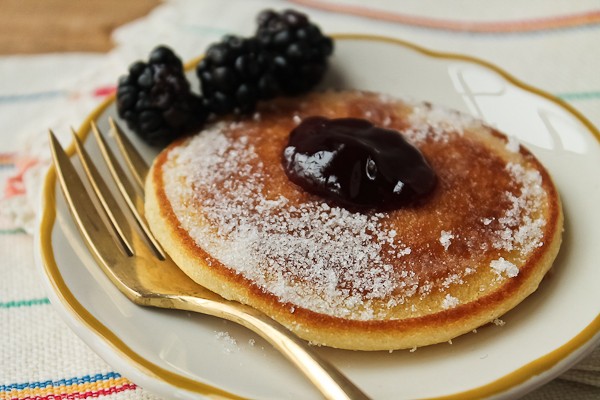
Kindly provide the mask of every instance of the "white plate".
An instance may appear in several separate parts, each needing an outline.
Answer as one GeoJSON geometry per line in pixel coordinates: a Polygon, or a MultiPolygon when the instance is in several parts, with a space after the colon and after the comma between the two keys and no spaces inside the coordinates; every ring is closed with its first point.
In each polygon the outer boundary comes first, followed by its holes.
{"type": "MultiPolygon", "coordinates": [[[[339,368],[375,399],[514,397],[542,384],[574,364],[600,341],[600,291],[596,288],[600,279],[598,238],[600,193],[598,174],[600,163],[599,132],[580,115],[562,102],[517,81],[495,67],[469,57],[436,53],[393,39],[346,35],[337,37],[335,55],[324,87],[364,89],[430,101],[473,114],[520,140],[541,160],[555,180],[562,197],[566,219],[564,242],[555,266],[538,291],[504,317],[505,326],[489,326],[445,344],[409,351],[365,353],[319,348],[319,352],[339,368]]],[[[302,376],[262,340],[243,328],[214,318],[182,312],[143,308],[131,303],[113,287],[97,266],[80,238],[67,210],[52,170],[46,180],[38,241],[41,256],[39,264],[48,286],[52,302],[76,333],[103,358],[125,376],[146,389],[170,397],[196,399],[216,395],[232,398],[280,399],[319,398],[318,394],[302,376]],[[236,344],[224,338],[218,332],[227,332],[236,344]]],[[[91,119],[107,132],[107,118],[116,114],[113,100],[109,100],[90,116],[78,134],[85,138],[91,119]]],[[[137,143],[149,160],[154,155],[146,146],[137,143]]],[[[93,152],[97,151],[88,140],[87,147],[93,152]]]]}

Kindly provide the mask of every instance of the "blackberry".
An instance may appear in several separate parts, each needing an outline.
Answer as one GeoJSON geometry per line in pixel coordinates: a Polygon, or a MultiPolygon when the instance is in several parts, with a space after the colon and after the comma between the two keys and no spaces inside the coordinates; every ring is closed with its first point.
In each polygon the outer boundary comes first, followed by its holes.
{"type": "Polygon", "coordinates": [[[310,90],[322,79],[327,67],[327,60],[333,51],[333,41],[328,37],[322,34],[318,26],[312,24],[305,14],[292,10],[285,10],[281,14],[269,9],[259,13],[257,20],[258,26],[256,37],[265,53],[267,73],[274,77],[282,94],[287,95],[296,95],[310,90]]]}
{"type": "Polygon", "coordinates": [[[139,61],[131,65],[129,69],[129,74],[120,78],[117,89],[117,108],[119,116],[125,120],[128,126],[150,145],[163,146],[185,133],[200,126],[206,118],[207,114],[203,107],[201,98],[191,92],[189,83],[184,74],[182,62],[168,47],[158,46],[150,54],[148,62],[139,61]]]}
{"type": "Polygon", "coordinates": [[[212,112],[219,114],[224,114],[234,111],[245,113],[252,111],[260,98],[265,98],[265,93],[269,95],[270,85],[269,79],[262,76],[265,62],[260,48],[256,39],[229,35],[224,37],[222,41],[211,45],[208,49],[205,57],[198,65],[196,71],[199,78],[205,105],[212,112]]]}

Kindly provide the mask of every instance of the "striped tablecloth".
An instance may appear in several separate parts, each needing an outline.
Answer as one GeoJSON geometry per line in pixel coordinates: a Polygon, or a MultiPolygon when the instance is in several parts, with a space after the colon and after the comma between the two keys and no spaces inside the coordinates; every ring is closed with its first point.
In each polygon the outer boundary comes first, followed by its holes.
{"type": "MultiPolygon", "coordinates": [[[[488,0],[424,1],[297,0],[293,1],[242,0],[166,1],[147,17],[129,24],[113,33],[117,47],[108,54],[55,54],[21,57],[0,57],[0,233],[0,399],[79,399],[91,397],[150,399],[156,397],[138,387],[103,362],[72,333],[54,312],[41,285],[33,260],[33,236],[40,183],[49,158],[46,136],[47,128],[55,129],[64,143],[68,142],[68,129],[81,123],[88,112],[113,91],[116,80],[133,60],[146,58],[149,50],[159,43],[170,45],[186,60],[196,56],[225,33],[252,34],[254,23],[252,16],[262,9],[297,8],[306,12],[328,32],[348,32],[377,34],[400,38],[432,49],[472,55],[491,62],[520,79],[566,100],[596,125],[600,125],[600,5],[597,0],[547,1],[488,0]]],[[[600,399],[600,351],[596,352],[559,378],[528,395],[526,399],[600,399]]]]}

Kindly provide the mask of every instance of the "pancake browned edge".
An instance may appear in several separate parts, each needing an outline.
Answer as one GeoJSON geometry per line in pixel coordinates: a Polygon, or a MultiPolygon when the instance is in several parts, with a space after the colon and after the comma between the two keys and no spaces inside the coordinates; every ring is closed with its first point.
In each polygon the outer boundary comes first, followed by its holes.
{"type": "Polygon", "coordinates": [[[427,103],[414,102],[368,92],[344,91],[309,94],[301,98],[277,100],[263,104],[253,116],[215,122],[199,134],[172,144],[156,158],[146,183],[146,216],[154,234],[180,268],[195,281],[226,298],[245,303],[265,312],[302,338],[321,345],[358,350],[386,350],[418,347],[447,341],[497,319],[535,291],[557,255],[561,241],[563,217],[558,193],[545,169],[527,149],[472,117],[427,103]],[[420,149],[440,179],[434,192],[421,203],[387,212],[352,212],[306,192],[287,179],[280,161],[290,133],[301,119],[314,115],[365,118],[382,127],[397,129],[420,149]]]}

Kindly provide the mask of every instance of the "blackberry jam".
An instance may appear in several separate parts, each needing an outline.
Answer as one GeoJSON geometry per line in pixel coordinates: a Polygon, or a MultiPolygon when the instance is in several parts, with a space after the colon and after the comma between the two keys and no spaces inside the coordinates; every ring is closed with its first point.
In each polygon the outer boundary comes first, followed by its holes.
{"type": "Polygon", "coordinates": [[[419,150],[406,141],[398,131],[377,127],[367,120],[351,118],[330,119],[323,117],[309,117],[291,131],[288,144],[283,153],[283,167],[289,179],[310,193],[316,194],[348,207],[394,209],[413,203],[429,194],[435,187],[437,180],[436,175],[419,150]]]}

